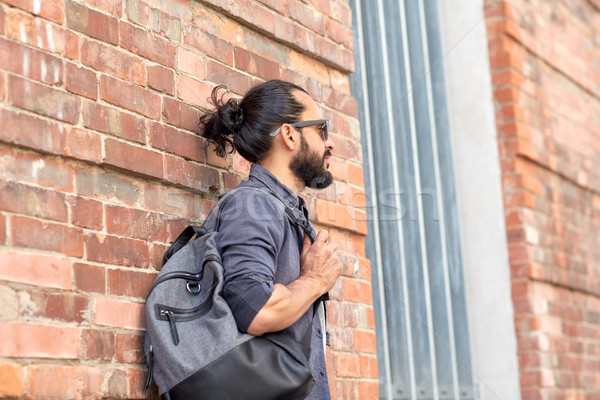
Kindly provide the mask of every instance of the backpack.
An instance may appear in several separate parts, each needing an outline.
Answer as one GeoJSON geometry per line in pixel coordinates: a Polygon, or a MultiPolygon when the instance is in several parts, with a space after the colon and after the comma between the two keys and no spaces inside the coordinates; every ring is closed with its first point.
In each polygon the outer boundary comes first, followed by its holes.
{"type": "MultiPolygon", "coordinates": [[[[149,367],[146,389],[154,380],[163,399],[239,399],[250,400],[287,399],[304,399],[312,389],[314,382],[309,363],[312,322],[300,343],[284,333],[271,333],[258,337],[239,332],[233,314],[222,295],[223,283],[223,267],[217,245],[220,208],[225,198],[240,190],[257,190],[268,194],[294,225],[298,225],[314,239],[314,231],[307,221],[298,220],[282,201],[266,190],[248,187],[235,189],[222,198],[213,209],[202,226],[188,226],[164,254],[165,263],[149,291],[145,306],[146,327],[144,349],[149,367]],[[189,242],[195,234],[195,240],[189,242]]],[[[316,314],[317,306],[316,302],[313,308],[316,314]]]]}

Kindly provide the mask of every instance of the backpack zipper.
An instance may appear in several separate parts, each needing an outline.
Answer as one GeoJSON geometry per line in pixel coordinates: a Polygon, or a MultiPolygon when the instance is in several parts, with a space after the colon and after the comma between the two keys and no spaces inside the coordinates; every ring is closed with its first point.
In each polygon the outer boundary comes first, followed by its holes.
{"type": "Polygon", "coordinates": [[[208,312],[212,305],[212,298],[208,298],[203,304],[196,308],[187,310],[174,308],[158,304],[156,305],[157,313],[157,318],[160,320],[165,320],[169,322],[169,324],[171,335],[174,345],[179,345],[179,337],[176,323],[193,320],[200,317],[208,312]]]}

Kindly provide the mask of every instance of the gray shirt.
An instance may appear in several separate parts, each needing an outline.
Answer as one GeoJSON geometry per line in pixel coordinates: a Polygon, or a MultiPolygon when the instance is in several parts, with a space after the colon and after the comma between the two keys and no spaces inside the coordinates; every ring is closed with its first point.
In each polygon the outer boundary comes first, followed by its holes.
{"type": "MultiPolygon", "coordinates": [[[[275,283],[286,285],[298,278],[300,274],[300,254],[303,244],[304,232],[301,227],[292,224],[286,214],[278,208],[268,194],[253,190],[240,190],[225,199],[221,209],[221,219],[219,227],[219,249],[223,259],[225,281],[223,295],[230,306],[240,331],[245,332],[258,312],[270,298],[275,283]]],[[[239,187],[252,187],[269,191],[285,203],[294,213],[296,217],[308,222],[308,213],[304,200],[283,184],[270,172],[257,164],[253,164],[248,180],[241,183],[239,187]]],[[[306,399],[330,400],[325,358],[322,342],[322,330],[319,318],[314,317],[310,361],[312,372],[316,382],[314,388],[306,399]]],[[[313,317],[313,305],[297,322],[284,330],[298,341],[302,339],[313,317]]]]}

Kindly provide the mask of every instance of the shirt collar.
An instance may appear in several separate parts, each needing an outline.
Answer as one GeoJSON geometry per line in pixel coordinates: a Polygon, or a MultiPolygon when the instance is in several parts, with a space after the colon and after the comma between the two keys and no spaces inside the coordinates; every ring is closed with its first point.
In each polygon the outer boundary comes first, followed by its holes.
{"type": "Polygon", "coordinates": [[[291,189],[282,183],[267,169],[257,164],[252,164],[249,176],[249,181],[258,181],[268,188],[271,192],[286,204],[289,208],[299,208],[301,198],[296,195],[291,189]]]}

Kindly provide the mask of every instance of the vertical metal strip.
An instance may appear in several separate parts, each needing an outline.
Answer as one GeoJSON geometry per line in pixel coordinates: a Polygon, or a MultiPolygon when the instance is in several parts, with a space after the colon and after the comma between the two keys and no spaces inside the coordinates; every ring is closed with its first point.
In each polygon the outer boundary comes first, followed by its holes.
{"type": "MultiPolygon", "coordinates": [[[[393,400],[390,356],[389,343],[389,334],[387,322],[387,311],[385,299],[385,287],[381,246],[379,220],[378,197],[374,170],[371,166],[369,169],[369,178],[370,184],[369,191],[372,201],[372,207],[374,232],[371,232],[375,246],[375,252],[376,256],[375,265],[377,273],[376,278],[379,282],[379,299],[382,325],[378,331],[382,341],[385,354],[378,354],[378,357],[384,357],[384,361],[386,368],[385,385],[388,399],[393,400]]],[[[365,60],[365,56],[362,11],[361,0],[355,0],[355,10],[357,18],[356,24],[358,40],[357,47],[358,45],[360,67],[363,72],[361,83],[362,91],[367,97],[368,93],[367,69],[365,60]]],[[[361,133],[366,136],[367,150],[367,154],[369,165],[374,166],[374,157],[372,147],[373,139],[371,133],[371,115],[368,101],[364,101],[363,106],[364,110],[366,131],[361,133]]]]}
{"type": "MultiPolygon", "coordinates": [[[[433,324],[431,310],[431,297],[429,283],[429,278],[423,210],[422,204],[419,200],[417,204],[420,233],[421,253],[423,269],[423,281],[425,292],[425,296],[427,320],[427,329],[430,352],[430,365],[432,369],[432,374],[433,392],[434,400],[438,400],[438,389],[436,369],[435,348],[433,330],[433,324]]],[[[421,181],[416,128],[413,99],[411,94],[407,93],[409,112],[409,123],[413,149],[415,176],[417,195],[422,192],[421,181]]],[[[404,0],[400,0],[400,22],[403,34],[403,47],[406,70],[405,75],[406,82],[411,86],[407,85],[409,92],[412,90],[411,70],[406,17],[405,6],[404,0]]],[[[416,392],[413,397],[416,398],[416,392]]]]}
{"type": "Polygon", "coordinates": [[[433,156],[435,180],[438,193],[436,197],[438,210],[441,241],[442,261],[443,267],[446,304],[446,312],[448,320],[448,325],[452,368],[452,374],[454,394],[455,399],[460,399],[459,394],[458,373],[457,373],[454,324],[451,305],[452,301],[450,294],[449,273],[447,250],[447,244],[443,200],[444,194],[442,190],[439,162],[439,155],[437,143],[437,128],[434,116],[433,94],[430,71],[429,51],[423,0],[419,0],[418,5],[421,30],[421,40],[423,44],[424,63],[426,72],[425,78],[428,97],[428,106],[433,156]]]}

